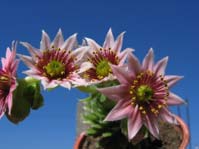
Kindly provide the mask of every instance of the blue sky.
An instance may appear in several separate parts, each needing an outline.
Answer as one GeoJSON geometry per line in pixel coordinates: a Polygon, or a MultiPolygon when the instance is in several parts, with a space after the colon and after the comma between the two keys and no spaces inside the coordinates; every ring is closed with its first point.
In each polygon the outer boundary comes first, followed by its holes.
{"type": "MultiPolygon", "coordinates": [[[[146,1],[124,0],[125,1],[107,0],[94,1],[92,0],[56,0],[46,1],[32,0],[28,1],[22,0],[15,1],[7,0],[1,0],[0,5],[0,56],[5,56],[5,48],[10,45],[12,40],[27,41],[38,48],[43,28],[53,39],[59,28],[61,28],[66,38],[77,31],[79,43],[85,37],[93,38],[100,43],[103,43],[105,35],[109,28],[112,28],[114,35],[118,35],[121,31],[126,31],[123,47],[131,47],[135,49],[135,54],[142,59],[150,47],[153,47],[156,55],[156,60],[168,55],[170,57],[167,69],[167,74],[174,74],[183,75],[184,79],[177,84],[172,90],[184,98],[189,98],[190,106],[192,142],[193,146],[199,144],[199,132],[198,128],[199,124],[199,119],[198,115],[199,111],[198,89],[199,81],[198,77],[199,71],[198,67],[199,63],[198,57],[199,53],[199,11],[198,7],[199,3],[195,0],[191,1],[177,1],[173,0],[161,1],[156,0],[146,1]]],[[[86,95],[73,88],[70,92],[62,88],[58,88],[50,92],[43,92],[45,100],[45,106],[41,109],[37,111],[32,111],[30,116],[24,121],[16,126],[9,122],[5,117],[0,120],[0,140],[1,148],[6,149],[11,149],[15,148],[20,149],[56,149],[72,148],[75,139],[76,117],[76,106],[78,99],[85,97],[86,95]]],[[[22,77],[21,71],[28,69],[21,63],[17,74],[22,77]]],[[[28,53],[20,44],[17,49],[19,53],[27,54],[28,53]]],[[[186,110],[183,106],[182,111],[186,110]]],[[[185,116],[182,117],[186,120],[185,116]]]]}

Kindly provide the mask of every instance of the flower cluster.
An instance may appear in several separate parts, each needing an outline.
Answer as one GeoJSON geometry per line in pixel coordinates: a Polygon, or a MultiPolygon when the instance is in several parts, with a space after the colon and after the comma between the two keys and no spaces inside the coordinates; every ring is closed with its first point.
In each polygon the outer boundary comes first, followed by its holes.
{"type": "MultiPolygon", "coordinates": [[[[133,139],[142,127],[145,126],[154,137],[158,138],[159,132],[158,121],[161,120],[171,123],[176,123],[175,118],[168,108],[168,106],[181,104],[185,103],[180,97],[170,91],[170,88],[183,77],[179,76],[173,75],[165,75],[165,70],[168,60],[168,56],[155,63],[153,49],[150,49],[141,64],[137,57],[132,53],[134,49],[128,48],[123,50],[122,47],[124,33],[121,33],[115,40],[111,29],[109,29],[104,42],[102,46],[101,46],[91,38],[85,38],[85,43],[81,45],[78,45],[77,38],[77,34],[74,34],[65,40],[60,29],[52,41],[46,32],[42,30],[42,37],[40,47],[36,48],[27,42],[19,42],[29,51],[30,56],[18,54],[19,58],[29,67],[29,70],[23,72],[35,81],[25,81],[25,87],[19,84],[24,81],[17,81],[16,76],[17,67],[19,60],[15,60],[16,52],[16,42],[13,43],[11,50],[8,48],[6,52],[6,58],[2,58],[2,67],[0,71],[0,117],[2,117],[4,113],[8,111],[8,115],[12,115],[11,111],[12,107],[14,93],[17,94],[21,93],[22,98],[27,97],[34,96],[28,105],[34,109],[33,103],[38,99],[38,95],[41,97],[38,86],[38,81],[42,84],[44,89],[51,89],[60,86],[69,89],[76,87],[83,91],[94,92],[95,96],[102,97],[102,93],[108,100],[112,101],[113,105],[103,120],[106,121],[115,121],[127,119],[128,136],[129,140],[133,139]],[[28,91],[25,88],[30,87],[32,91],[28,91]],[[36,84],[35,86],[30,84],[36,84]]],[[[41,100],[38,101],[40,104],[41,100]]]]}

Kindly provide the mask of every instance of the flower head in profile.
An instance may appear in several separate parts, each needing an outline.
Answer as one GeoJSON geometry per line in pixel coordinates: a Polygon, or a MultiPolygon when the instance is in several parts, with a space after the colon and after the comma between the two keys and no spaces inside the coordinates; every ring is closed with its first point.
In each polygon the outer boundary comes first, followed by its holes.
{"type": "Polygon", "coordinates": [[[117,65],[119,66],[123,65],[124,62],[128,54],[129,53],[133,51],[133,49],[128,48],[122,51],[121,51],[123,40],[123,38],[124,32],[119,35],[115,41],[111,29],[109,29],[108,34],[107,32],[106,38],[102,47],[93,40],[89,38],[86,38],[87,43],[90,48],[90,49],[87,55],[87,60],[91,63],[92,67],[85,73],[84,72],[84,77],[90,84],[94,83],[98,83],[104,81],[109,80],[114,78],[112,72],[110,65],[111,64],[117,65]]]}
{"type": "Polygon", "coordinates": [[[13,103],[13,93],[16,88],[17,84],[16,79],[16,72],[19,61],[15,59],[16,55],[16,42],[13,42],[12,44],[12,48],[7,48],[6,53],[6,57],[1,59],[2,63],[2,68],[0,68],[0,119],[4,114],[8,109],[8,114],[11,114],[12,105],[13,103]]]}
{"type": "Polygon", "coordinates": [[[43,85],[45,89],[48,88],[53,88],[59,85],[64,87],[70,89],[72,85],[79,85],[84,84],[84,80],[80,78],[78,74],[86,69],[87,65],[84,65],[81,60],[86,51],[86,47],[85,46],[79,47],[81,48],[76,48],[77,46],[76,34],[74,34],[64,41],[61,29],[60,29],[52,42],[51,41],[47,33],[43,31],[42,32],[42,37],[40,45],[40,49],[37,49],[28,43],[24,42],[22,42],[22,46],[23,45],[28,49],[31,56],[19,55],[20,57],[30,69],[30,70],[24,72],[28,75],[36,79],[40,80],[43,85]]]}
{"type": "Polygon", "coordinates": [[[113,72],[116,76],[120,83],[120,85],[106,88],[99,89],[99,91],[111,99],[116,101],[117,103],[107,116],[105,120],[108,121],[113,121],[120,120],[124,118],[128,118],[128,135],[129,139],[133,139],[143,125],[147,127],[150,132],[154,137],[158,138],[159,131],[158,124],[158,120],[162,120],[171,123],[176,123],[174,116],[169,112],[168,107],[170,105],[177,105],[185,102],[178,96],[170,91],[170,89],[176,82],[182,78],[182,77],[174,75],[165,75],[165,69],[168,61],[168,57],[163,58],[155,64],[153,59],[154,55],[151,48],[141,64],[136,57],[132,53],[128,57],[128,61],[127,65],[128,69],[116,66],[112,66],[113,72]]]}

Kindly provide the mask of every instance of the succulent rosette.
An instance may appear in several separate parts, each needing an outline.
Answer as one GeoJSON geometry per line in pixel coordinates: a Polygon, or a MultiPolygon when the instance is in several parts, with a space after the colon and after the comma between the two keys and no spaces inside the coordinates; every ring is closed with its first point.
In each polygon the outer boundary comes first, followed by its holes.
{"type": "Polygon", "coordinates": [[[154,56],[153,51],[151,48],[141,64],[136,57],[132,53],[128,57],[128,61],[127,65],[128,69],[125,69],[121,67],[112,65],[112,70],[114,75],[116,76],[120,83],[120,85],[105,88],[97,89],[109,98],[117,102],[114,108],[110,112],[105,119],[105,121],[113,121],[120,120],[126,118],[128,119],[128,138],[130,139],[134,138],[143,125],[145,126],[154,137],[158,138],[159,130],[158,125],[158,121],[161,120],[171,123],[177,123],[172,113],[168,109],[168,105],[174,105],[183,104],[184,102],[180,97],[170,91],[170,88],[178,81],[182,78],[181,76],[171,75],[165,75],[165,69],[168,61],[168,57],[163,58],[154,65],[154,56]]]}
{"type": "Polygon", "coordinates": [[[80,78],[79,73],[81,73],[85,70],[86,70],[89,65],[86,65],[88,64],[82,62],[82,58],[86,52],[87,51],[87,47],[85,46],[77,47],[77,40],[76,38],[77,34],[75,34],[71,35],[68,39],[64,41],[64,40],[61,29],[60,28],[52,43],[48,35],[45,31],[42,31],[42,37],[39,49],[34,48],[32,45],[26,42],[21,42],[23,46],[25,46],[28,50],[31,55],[32,56],[20,55],[21,60],[31,69],[24,72],[24,73],[36,79],[41,80],[41,82],[45,89],[49,88],[53,88],[59,85],[66,88],[70,89],[74,85],[81,85],[85,84],[84,80],[80,78]]]}
{"type": "Polygon", "coordinates": [[[103,46],[101,46],[92,39],[88,38],[86,38],[86,41],[89,47],[90,47],[89,51],[87,55],[87,61],[91,63],[91,68],[84,73],[83,77],[87,80],[88,84],[94,84],[109,80],[115,79],[110,66],[112,64],[120,66],[122,66],[129,52],[130,53],[134,50],[130,48],[127,48],[121,51],[122,47],[124,32],[119,35],[115,41],[114,38],[111,28],[109,30],[104,41],[103,46]]]}
{"type": "Polygon", "coordinates": [[[13,101],[13,93],[17,86],[16,75],[17,68],[18,66],[19,60],[15,59],[16,57],[16,42],[14,42],[12,43],[12,47],[10,50],[9,46],[6,51],[6,57],[1,59],[2,64],[2,68],[0,70],[0,119],[8,109],[8,114],[11,114],[11,112],[13,101]]]}

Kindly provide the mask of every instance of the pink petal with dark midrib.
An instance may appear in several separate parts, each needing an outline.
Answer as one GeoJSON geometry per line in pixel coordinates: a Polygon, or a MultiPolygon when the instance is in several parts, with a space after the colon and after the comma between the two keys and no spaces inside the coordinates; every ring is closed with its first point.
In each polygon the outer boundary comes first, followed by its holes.
{"type": "Polygon", "coordinates": [[[41,57],[42,53],[37,49],[35,48],[30,44],[26,42],[20,42],[23,46],[27,48],[29,52],[33,59],[34,60],[38,59],[36,58],[38,57],[36,56],[41,57]]]}
{"type": "Polygon", "coordinates": [[[167,81],[167,84],[169,88],[176,84],[177,82],[183,78],[183,76],[171,75],[167,75],[163,78],[167,81]]]}
{"type": "Polygon", "coordinates": [[[154,60],[154,56],[153,49],[151,48],[148,53],[145,57],[142,64],[144,70],[148,70],[153,71],[154,60]]]}
{"type": "Polygon", "coordinates": [[[105,121],[113,121],[120,120],[124,118],[128,117],[129,113],[131,113],[132,109],[132,107],[129,100],[120,100],[116,105],[109,113],[105,119],[105,121]]]}
{"type": "Polygon", "coordinates": [[[60,47],[64,42],[64,40],[61,29],[60,28],[56,35],[52,43],[51,42],[51,46],[53,46],[59,48],[60,48],[60,47]]]}
{"type": "Polygon", "coordinates": [[[136,105],[136,106],[132,111],[130,115],[129,113],[128,120],[128,136],[129,140],[133,139],[138,132],[142,126],[143,122],[142,124],[142,119],[140,113],[138,109],[138,105],[136,105]]]}
{"type": "Polygon", "coordinates": [[[106,36],[103,46],[104,49],[108,49],[112,47],[113,47],[114,41],[114,39],[111,28],[110,28],[106,36]]]}
{"type": "Polygon", "coordinates": [[[125,84],[131,85],[129,84],[131,84],[132,78],[130,78],[128,72],[127,68],[123,67],[116,66],[112,65],[111,67],[114,75],[116,76],[120,83],[125,84]]]}
{"type": "Polygon", "coordinates": [[[128,55],[134,51],[135,50],[131,48],[127,48],[125,49],[120,53],[118,57],[119,57],[119,61],[120,61],[118,65],[121,66],[123,65],[128,55]]]}
{"type": "Polygon", "coordinates": [[[117,38],[115,42],[113,47],[112,47],[114,51],[118,54],[121,50],[123,42],[123,37],[125,32],[122,32],[117,38]]]}
{"type": "Polygon", "coordinates": [[[157,117],[155,117],[151,115],[149,115],[149,114],[145,116],[145,122],[144,122],[146,126],[150,132],[154,137],[158,139],[159,137],[159,130],[158,126],[157,117]]]}
{"type": "Polygon", "coordinates": [[[170,92],[168,97],[167,104],[170,105],[174,105],[185,104],[185,102],[182,98],[175,94],[171,92],[170,92]]]}
{"type": "Polygon", "coordinates": [[[102,47],[100,45],[96,43],[93,39],[87,38],[85,38],[88,44],[92,49],[93,50],[98,50],[102,47]]]}
{"type": "Polygon", "coordinates": [[[177,124],[177,122],[174,115],[170,112],[169,112],[167,108],[162,108],[160,115],[160,117],[163,121],[173,124],[177,124]]]}
{"type": "Polygon", "coordinates": [[[115,101],[121,100],[125,99],[129,97],[129,93],[128,88],[124,85],[117,85],[119,86],[115,86],[103,88],[98,88],[97,90],[109,98],[115,101]]]}
{"type": "Polygon", "coordinates": [[[158,75],[163,75],[164,77],[166,66],[167,66],[168,58],[169,57],[166,57],[158,61],[154,67],[155,74],[158,75]]]}
{"type": "Polygon", "coordinates": [[[35,65],[35,63],[32,59],[31,57],[19,54],[18,55],[23,62],[30,68],[36,70],[37,69],[35,65]]]}
{"type": "Polygon", "coordinates": [[[77,33],[76,33],[72,35],[63,43],[63,44],[60,48],[63,50],[68,50],[66,51],[71,50],[74,48],[74,47],[77,41],[76,37],[77,39],[77,33]]]}
{"type": "Polygon", "coordinates": [[[128,64],[129,74],[131,77],[135,77],[139,72],[140,74],[141,69],[141,65],[138,59],[137,60],[137,56],[136,58],[133,54],[129,54],[128,57],[128,64]]]}
{"type": "Polygon", "coordinates": [[[42,38],[40,44],[40,48],[41,50],[45,50],[50,49],[50,42],[51,42],[49,37],[47,33],[43,30],[42,33],[42,38]]]}

